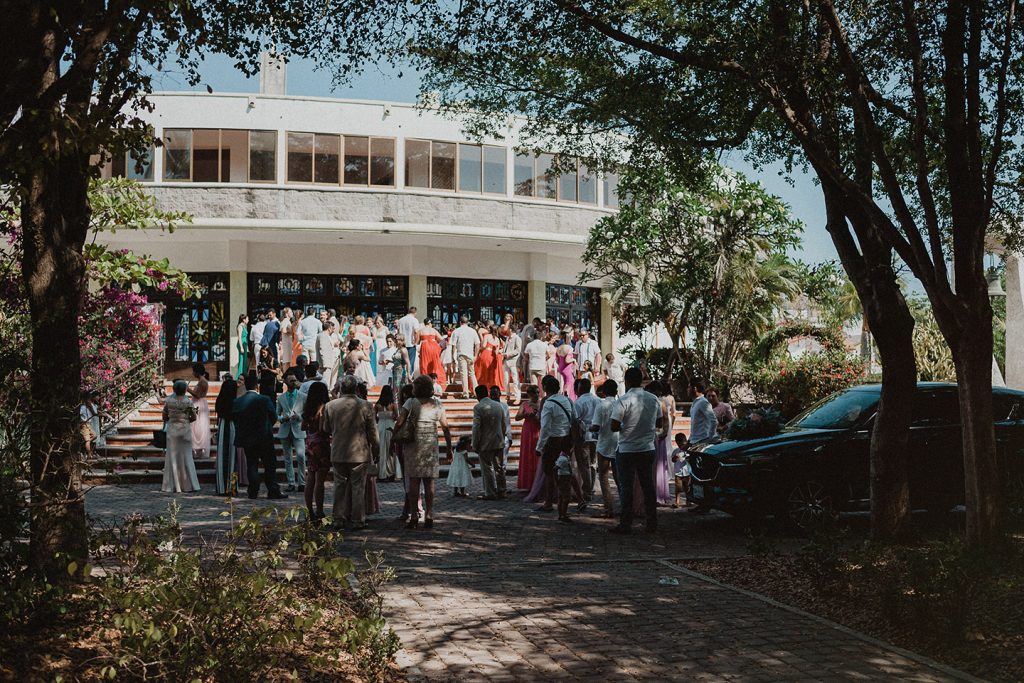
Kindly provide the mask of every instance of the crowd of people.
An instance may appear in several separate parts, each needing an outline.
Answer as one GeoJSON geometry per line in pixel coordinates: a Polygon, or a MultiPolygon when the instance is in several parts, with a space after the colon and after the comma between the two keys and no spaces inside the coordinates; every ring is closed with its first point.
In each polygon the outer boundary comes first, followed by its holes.
{"type": "MultiPolygon", "coordinates": [[[[242,485],[253,499],[264,485],[269,499],[285,498],[287,492],[302,492],[310,520],[324,519],[324,491],[328,474],[334,474],[333,525],[358,530],[379,508],[377,481],[402,481],[405,493],[402,518],[408,528],[432,527],[441,454],[448,464],[447,484],[455,497],[467,497],[474,484],[473,463],[479,465],[482,501],[509,498],[508,457],[512,443],[512,421],[522,422],[516,487],[527,492],[523,500],[570,523],[570,508],[584,512],[599,489],[603,507],[595,516],[619,520],[611,531],[630,534],[635,517],[642,517],[647,531],[656,530],[658,506],[684,506],[689,473],[685,458],[686,445],[716,439],[732,418],[732,409],[698,381],[691,384],[691,434],[672,434],[677,402],[668,383],[646,381],[642,369],[626,366],[612,354],[605,355],[587,330],[536,320],[519,328],[512,319],[473,325],[464,317],[457,328],[441,332],[412,309],[391,328],[380,318],[338,319],[331,310],[313,316],[269,310],[250,329],[246,315],[239,320],[239,379],[226,374],[217,397],[216,491],[234,496],[242,485]],[[454,443],[443,405],[447,396],[474,397],[472,432],[454,443]],[[277,483],[275,438],[284,453],[286,492],[277,483]],[[369,402],[369,390],[381,386],[376,402],[369,402]],[[614,479],[619,499],[616,507],[611,485],[614,479]]],[[[193,369],[194,385],[179,379],[164,406],[167,439],[164,491],[199,490],[193,459],[211,453],[206,369],[199,363],[193,369]]]]}
{"type": "Polygon", "coordinates": [[[536,383],[545,373],[556,377],[563,391],[572,392],[575,379],[586,378],[593,382],[606,376],[621,383],[625,365],[612,354],[603,356],[599,345],[588,330],[569,323],[560,328],[552,318],[542,322],[539,318],[519,327],[508,314],[502,321],[482,321],[474,325],[464,316],[457,325],[439,329],[431,319],[419,320],[415,306],[389,326],[382,316],[339,316],[333,309],[281,310],[280,315],[273,308],[257,315],[254,322],[246,313],[240,316],[237,329],[238,377],[242,378],[253,368],[260,377],[275,373],[279,379],[302,358],[315,364],[328,385],[332,387],[339,376],[350,372],[368,386],[391,386],[397,390],[418,375],[430,375],[445,392],[450,384],[462,398],[471,398],[477,386],[499,386],[510,401],[519,402],[522,383],[536,383]]]}

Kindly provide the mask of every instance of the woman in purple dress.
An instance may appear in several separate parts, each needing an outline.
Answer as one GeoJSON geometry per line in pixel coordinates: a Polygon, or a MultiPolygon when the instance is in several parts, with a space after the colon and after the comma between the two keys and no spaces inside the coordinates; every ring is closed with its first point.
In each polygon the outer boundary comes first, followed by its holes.
{"type": "Polygon", "coordinates": [[[563,340],[556,350],[556,360],[559,379],[562,386],[562,393],[566,394],[574,402],[577,397],[575,391],[576,360],[573,353],[569,335],[563,333],[563,340]]]}
{"type": "Polygon", "coordinates": [[[669,384],[665,382],[655,381],[647,385],[646,390],[658,397],[662,404],[663,418],[663,428],[659,431],[656,444],[655,475],[655,486],[656,500],[659,505],[668,505],[672,502],[669,487],[672,476],[670,469],[671,436],[675,413],[675,404],[669,384]]]}

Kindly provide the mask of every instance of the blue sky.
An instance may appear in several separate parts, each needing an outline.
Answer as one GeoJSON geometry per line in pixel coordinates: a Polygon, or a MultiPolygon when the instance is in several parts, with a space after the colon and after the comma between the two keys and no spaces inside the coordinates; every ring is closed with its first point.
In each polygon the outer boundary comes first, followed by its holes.
{"type": "MultiPolygon", "coordinates": [[[[796,254],[810,263],[837,259],[835,249],[824,227],[825,223],[824,209],[820,191],[810,177],[802,174],[794,177],[792,185],[780,173],[781,167],[771,168],[756,172],[737,155],[723,159],[725,163],[762,183],[768,191],[780,197],[792,207],[794,213],[805,225],[802,253],[796,254]]],[[[332,90],[330,74],[314,70],[308,61],[296,60],[288,63],[287,90],[288,95],[331,97],[412,102],[416,100],[419,84],[412,69],[406,69],[401,79],[395,70],[373,68],[347,86],[332,90]]],[[[232,65],[230,60],[220,57],[211,57],[205,63],[203,84],[191,89],[179,73],[167,72],[156,76],[154,86],[157,90],[204,90],[208,84],[216,92],[258,92],[258,79],[248,79],[232,65]]]]}

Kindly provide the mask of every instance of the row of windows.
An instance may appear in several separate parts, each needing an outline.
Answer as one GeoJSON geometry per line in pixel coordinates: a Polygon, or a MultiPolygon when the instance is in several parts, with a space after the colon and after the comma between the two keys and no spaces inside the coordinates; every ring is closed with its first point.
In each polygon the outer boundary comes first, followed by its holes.
{"type": "MultiPolygon", "coordinates": [[[[163,133],[163,180],[179,182],[270,183],[277,182],[277,131],[270,130],[194,129],[165,129],[163,133]]],[[[395,138],[295,132],[286,133],[286,183],[390,187],[396,186],[396,142],[395,138]]],[[[506,149],[500,146],[415,139],[405,139],[404,187],[468,193],[505,195],[507,174],[506,149]]],[[[597,175],[576,159],[547,153],[516,153],[513,180],[514,195],[593,205],[597,203],[597,175]]],[[[152,154],[122,155],[112,161],[106,173],[143,181],[153,181],[152,154]]],[[[617,173],[603,175],[605,206],[618,207],[617,173]]]]}

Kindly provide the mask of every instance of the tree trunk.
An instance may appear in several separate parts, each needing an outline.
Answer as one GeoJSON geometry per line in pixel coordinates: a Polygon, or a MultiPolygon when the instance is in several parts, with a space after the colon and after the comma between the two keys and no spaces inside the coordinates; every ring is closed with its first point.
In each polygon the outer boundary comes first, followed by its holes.
{"type": "MultiPolygon", "coordinates": [[[[55,160],[34,172],[22,188],[21,199],[24,236],[23,276],[29,300],[32,338],[30,451],[31,473],[31,525],[30,560],[32,568],[54,578],[67,577],[67,565],[73,560],[82,568],[89,557],[80,469],[83,449],[79,418],[81,361],[79,343],[78,320],[85,283],[82,250],[89,223],[87,158],[62,158],[54,152],[55,160]]],[[[39,138],[57,146],[56,135],[43,133],[39,138]]]]}
{"type": "Polygon", "coordinates": [[[1003,493],[994,432],[992,390],[992,359],[993,339],[990,309],[986,300],[982,310],[972,309],[978,313],[964,328],[954,349],[954,358],[957,374],[961,420],[963,425],[962,438],[964,465],[966,516],[966,542],[975,547],[993,545],[1003,537],[1003,493]]]}
{"type": "Polygon", "coordinates": [[[874,421],[870,450],[871,535],[874,540],[885,542],[897,539],[903,535],[910,512],[907,454],[912,401],[916,391],[916,362],[913,347],[914,322],[891,265],[891,250],[884,243],[876,229],[833,183],[823,178],[822,187],[825,198],[828,230],[845,269],[860,298],[866,327],[871,329],[878,349],[882,370],[881,400],[874,421]],[[856,232],[856,243],[850,231],[851,226],[856,232]]]}
{"type": "MultiPolygon", "coordinates": [[[[910,511],[910,502],[908,476],[908,445],[913,397],[916,392],[916,363],[912,341],[914,321],[897,286],[893,282],[893,287],[902,307],[895,306],[895,301],[878,300],[865,304],[864,308],[879,351],[882,372],[881,399],[874,423],[870,451],[871,521],[871,537],[877,541],[889,541],[898,539],[904,534],[910,511]]],[[[885,299],[893,298],[892,292],[885,299]]]]}

